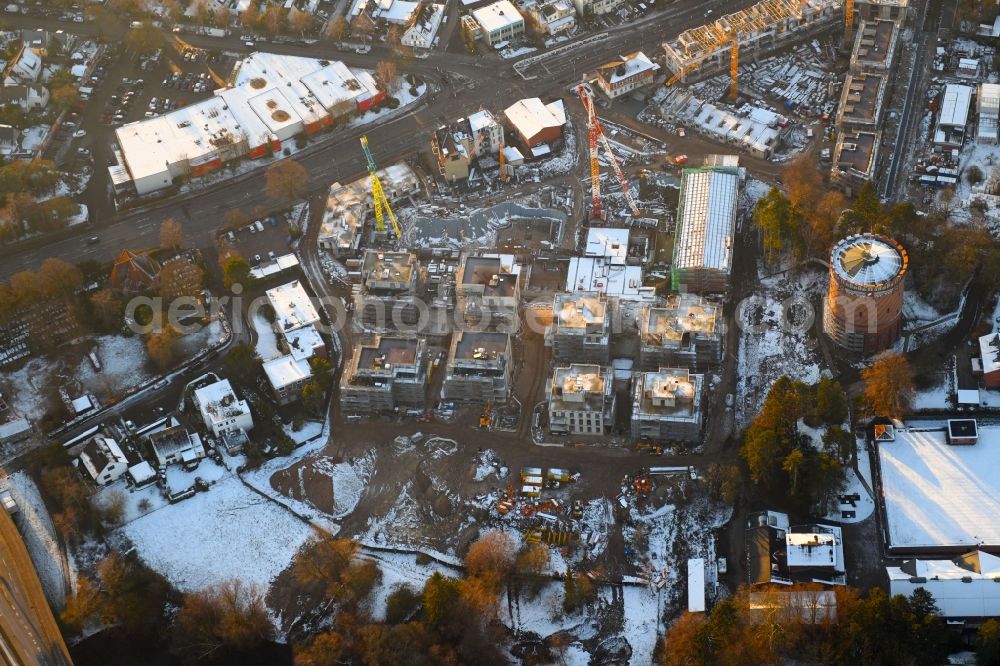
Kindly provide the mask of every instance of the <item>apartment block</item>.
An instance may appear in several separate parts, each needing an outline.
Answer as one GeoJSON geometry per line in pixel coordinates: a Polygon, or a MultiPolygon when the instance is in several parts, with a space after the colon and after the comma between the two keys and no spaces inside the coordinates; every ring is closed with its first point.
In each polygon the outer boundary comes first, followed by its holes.
{"type": "Polygon", "coordinates": [[[449,401],[467,403],[506,403],[512,393],[512,357],[510,336],[506,333],[492,332],[460,331],[454,334],[451,346],[449,359],[442,387],[444,398],[449,401]]]}
{"type": "Polygon", "coordinates": [[[682,293],[670,295],[662,307],[643,307],[637,320],[640,342],[639,359],[642,370],[654,370],[661,367],[704,369],[718,363],[721,358],[725,329],[721,308],[693,294],[682,293]]]}
{"type": "Polygon", "coordinates": [[[361,284],[355,287],[354,299],[356,318],[366,330],[405,330],[418,324],[423,303],[419,301],[418,294],[424,283],[423,272],[414,252],[386,252],[375,250],[367,250],[363,258],[361,270],[361,284]]]}
{"type": "Polygon", "coordinates": [[[563,293],[555,295],[553,305],[553,322],[549,334],[554,358],[557,362],[568,363],[572,362],[608,364],[610,355],[610,320],[607,300],[599,294],[590,292],[588,293],[563,293]]]}
{"type": "Polygon", "coordinates": [[[379,336],[371,343],[357,345],[351,360],[345,368],[340,383],[340,400],[342,411],[348,414],[367,414],[391,412],[400,407],[420,407],[425,403],[427,380],[427,360],[426,343],[423,339],[388,336],[379,336]]]}
{"type": "Polygon", "coordinates": [[[636,440],[699,442],[703,422],[702,401],[704,375],[690,373],[687,369],[661,368],[654,372],[635,373],[633,377],[631,426],[631,437],[636,440]]]}
{"type": "Polygon", "coordinates": [[[549,386],[548,405],[549,429],[553,434],[588,435],[601,435],[609,433],[614,425],[615,397],[613,386],[613,374],[610,368],[588,364],[572,364],[567,367],[556,367],[549,386]]]}
{"type": "Polygon", "coordinates": [[[517,319],[520,293],[519,281],[520,275],[520,266],[513,255],[488,254],[467,255],[462,261],[456,280],[456,304],[465,322],[469,325],[493,329],[512,326],[517,319]]]}

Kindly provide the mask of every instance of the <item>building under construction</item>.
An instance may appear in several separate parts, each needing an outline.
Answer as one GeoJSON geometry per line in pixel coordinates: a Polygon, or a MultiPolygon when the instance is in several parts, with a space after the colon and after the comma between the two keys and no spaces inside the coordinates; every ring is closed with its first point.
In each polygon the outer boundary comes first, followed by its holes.
{"type": "Polygon", "coordinates": [[[343,412],[349,414],[367,414],[392,412],[398,407],[422,407],[425,401],[427,380],[426,342],[422,339],[380,336],[371,344],[359,344],[344,370],[340,385],[340,401],[343,412]]]}
{"type": "Polygon", "coordinates": [[[697,369],[704,370],[720,361],[725,328],[720,306],[709,303],[695,294],[679,293],[668,296],[666,305],[658,307],[648,306],[640,311],[636,323],[639,328],[639,360],[641,368],[649,371],[664,367],[697,369]]]}
{"type": "Polygon", "coordinates": [[[355,319],[367,330],[381,331],[388,330],[404,330],[419,324],[423,303],[419,302],[418,293],[425,283],[424,274],[415,254],[410,252],[387,252],[368,250],[363,257],[361,269],[361,283],[355,286],[353,295],[356,311],[355,319]]]}
{"type": "Polygon", "coordinates": [[[738,41],[740,51],[753,58],[759,58],[779,48],[786,48],[792,39],[804,38],[839,24],[843,17],[843,0],[763,0],[749,8],[724,16],[714,22],[684,31],[674,40],[663,44],[667,68],[676,73],[680,71],[692,72],[701,77],[713,74],[729,61],[733,42],[738,41]]]}
{"type": "Polygon", "coordinates": [[[672,290],[699,293],[721,293],[728,290],[732,264],[740,179],[738,167],[706,167],[686,169],[682,173],[672,265],[672,290]]]}
{"type": "Polygon", "coordinates": [[[512,355],[510,337],[507,333],[492,332],[460,331],[453,335],[448,364],[442,386],[443,399],[454,402],[486,404],[505,404],[511,393],[512,355]]]}
{"type": "Polygon", "coordinates": [[[654,372],[635,373],[633,377],[631,427],[631,437],[636,440],[696,442],[700,439],[703,418],[702,399],[704,376],[699,374],[691,375],[687,369],[661,368],[654,372]]]}
{"type": "Polygon", "coordinates": [[[610,319],[607,299],[596,293],[560,293],[554,297],[552,315],[553,321],[550,332],[554,360],[561,363],[580,362],[606,364],[610,362],[610,319]]]}
{"type": "Polygon", "coordinates": [[[870,355],[891,347],[901,335],[903,321],[904,279],[908,266],[908,256],[904,248],[894,240],[874,234],[859,234],[845,238],[833,248],[830,261],[830,282],[823,320],[823,331],[838,345],[854,353],[870,355]]]}

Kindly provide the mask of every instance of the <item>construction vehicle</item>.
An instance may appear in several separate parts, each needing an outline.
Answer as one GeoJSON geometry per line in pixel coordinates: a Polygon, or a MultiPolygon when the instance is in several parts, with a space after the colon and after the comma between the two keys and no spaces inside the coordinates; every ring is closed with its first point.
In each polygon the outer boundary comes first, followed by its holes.
{"type": "Polygon", "coordinates": [[[491,424],[491,408],[492,403],[488,401],[480,417],[479,424],[480,428],[489,428],[491,424]]]}
{"type": "Polygon", "coordinates": [[[598,140],[603,147],[607,158],[621,187],[628,206],[632,215],[638,217],[639,212],[628,183],[622,172],[617,159],[611,149],[595,110],[592,91],[587,84],[579,84],[577,91],[588,117],[588,136],[590,160],[591,190],[591,219],[603,220],[603,214],[600,184],[600,168],[598,160],[598,140]]]}
{"type": "Polygon", "coordinates": [[[377,174],[377,170],[374,159],[370,151],[367,136],[363,135],[360,139],[367,162],[371,183],[377,229],[379,233],[385,233],[384,215],[387,214],[392,226],[393,231],[397,239],[401,239],[401,232],[395,216],[384,193],[381,183],[377,174]]]}

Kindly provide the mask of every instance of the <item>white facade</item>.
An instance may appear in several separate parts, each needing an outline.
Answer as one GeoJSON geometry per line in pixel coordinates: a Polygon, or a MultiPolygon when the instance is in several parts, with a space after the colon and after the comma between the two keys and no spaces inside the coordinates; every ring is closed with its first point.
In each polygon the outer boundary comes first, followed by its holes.
{"type": "Polygon", "coordinates": [[[939,610],[939,616],[946,618],[980,618],[1000,616],[1000,585],[997,581],[1000,577],[1000,557],[976,550],[951,560],[910,560],[897,567],[887,567],[891,595],[911,596],[916,589],[923,588],[932,595],[939,610]]]}
{"type": "Polygon", "coordinates": [[[472,16],[478,24],[488,44],[492,46],[500,42],[516,39],[524,34],[524,20],[520,13],[509,0],[500,0],[500,1],[473,11],[472,16]]]}
{"type": "Polygon", "coordinates": [[[654,64],[642,51],[638,51],[608,63],[599,68],[597,74],[597,83],[601,90],[609,97],[614,99],[627,94],[651,83],[659,70],[659,65],[654,64]]]}
{"type": "Polygon", "coordinates": [[[218,438],[224,433],[242,430],[247,431],[251,430],[254,424],[248,403],[244,400],[238,399],[228,379],[225,379],[194,391],[194,403],[199,410],[206,427],[218,438]]]}
{"type": "Polygon", "coordinates": [[[113,439],[97,435],[90,440],[79,456],[79,461],[97,485],[108,485],[122,476],[128,469],[128,461],[118,445],[113,439]]]}
{"type": "Polygon", "coordinates": [[[598,16],[610,13],[616,10],[623,4],[623,0],[573,0],[575,8],[580,18],[585,19],[594,16],[598,16]]]}
{"type": "Polygon", "coordinates": [[[942,95],[938,120],[934,136],[934,143],[938,145],[959,147],[963,143],[965,130],[969,117],[973,88],[969,86],[956,84],[947,84],[942,95]]]}
{"type": "Polygon", "coordinates": [[[414,22],[404,33],[401,38],[401,43],[412,48],[431,49],[444,16],[445,4],[432,4],[430,12],[423,20],[414,22]]]}

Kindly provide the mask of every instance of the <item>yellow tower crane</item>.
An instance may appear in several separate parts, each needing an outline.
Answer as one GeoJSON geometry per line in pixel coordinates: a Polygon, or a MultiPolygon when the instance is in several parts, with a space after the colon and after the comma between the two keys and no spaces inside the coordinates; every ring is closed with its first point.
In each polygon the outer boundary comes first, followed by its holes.
{"type": "Polygon", "coordinates": [[[367,135],[360,138],[367,161],[371,182],[377,228],[380,233],[384,233],[385,229],[383,209],[387,213],[395,235],[397,239],[401,239],[401,232],[394,214],[385,195],[380,181],[378,177],[375,163],[368,144],[367,135]]]}

